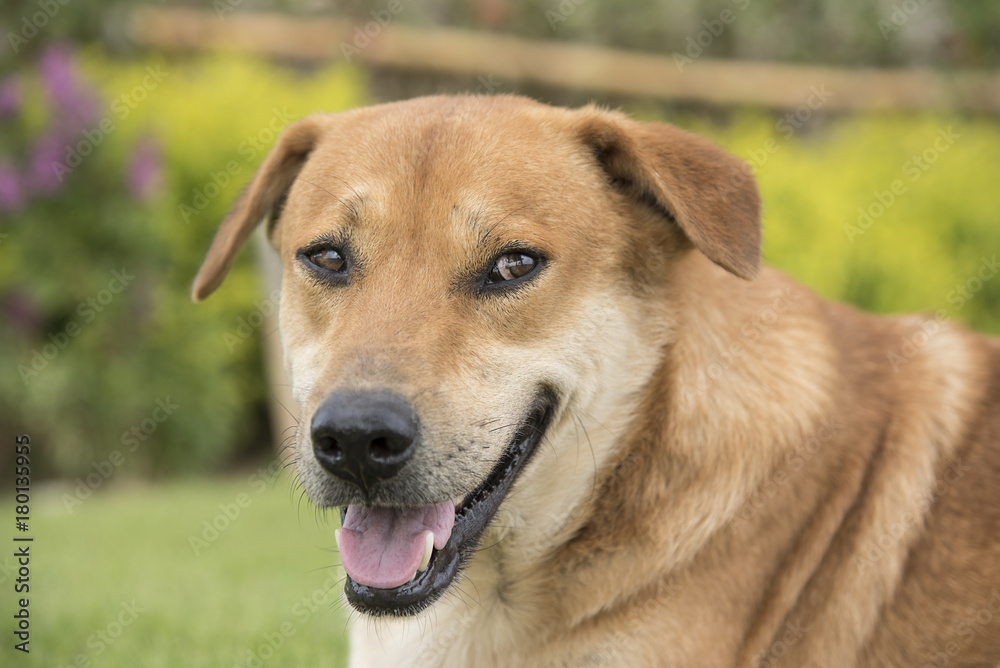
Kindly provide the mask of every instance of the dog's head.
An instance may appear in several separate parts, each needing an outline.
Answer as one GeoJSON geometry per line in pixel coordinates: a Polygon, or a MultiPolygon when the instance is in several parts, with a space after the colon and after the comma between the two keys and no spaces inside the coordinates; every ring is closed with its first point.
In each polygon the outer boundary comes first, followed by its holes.
{"type": "Polygon", "coordinates": [[[351,605],[369,614],[413,614],[428,605],[449,586],[491,524],[519,527],[540,546],[549,545],[575,507],[581,504],[628,422],[626,407],[650,377],[670,336],[672,267],[699,253],[735,276],[751,279],[758,267],[761,246],[757,189],[744,165],[704,139],[665,125],[639,123],[594,107],[568,111],[506,95],[502,97],[432,97],[307,118],[288,127],[220,228],[193,287],[194,299],[203,299],[220,285],[239,247],[260,219],[269,218],[269,236],[284,262],[280,322],[286,361],[304,415],[296,446],[298,472],[307,494],[320,507],[340,507],[343,524],[338,537],[351,605]]]}

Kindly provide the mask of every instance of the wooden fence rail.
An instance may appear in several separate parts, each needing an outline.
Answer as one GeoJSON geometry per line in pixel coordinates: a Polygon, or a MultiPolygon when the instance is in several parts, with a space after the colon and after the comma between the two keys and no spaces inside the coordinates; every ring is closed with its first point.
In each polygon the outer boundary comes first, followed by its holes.
{"type": "Polygon", "coordinates": [[[309,61],[326,61],[347,58],[377,66],[487,77],[506,84],[525,82],[596,92],[725,105],[750,105],[792,110],[806,103],[817,90],[831,93],[822,105],[828,110],[931,109],[1000,112],[1000,73],[993,71],[939,71],[923,68],[889,69],[852,69],[767,62],[715,60],[703,58],[679,62],[675,57],[590,46],[530,40],[490,33],[446,28],[418,29],[390,21],[385,25],[330,18],[300,18],[280,14],[244,12],[224,13],[189,9],[144,7],[133,11],[127,20],[126,35],[135,43],[164,49],[235,50],[309,61]]]}

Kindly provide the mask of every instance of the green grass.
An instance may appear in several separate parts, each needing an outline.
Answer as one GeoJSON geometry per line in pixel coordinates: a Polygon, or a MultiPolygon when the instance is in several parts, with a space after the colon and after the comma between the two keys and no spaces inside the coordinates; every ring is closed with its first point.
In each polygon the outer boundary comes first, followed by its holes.
{"type": "MultiPolygon", "coordinates": [[[[31,653],[26,656],[12,650],[6,636],[2,656],[16,655],[14,664],[0,659],[1,665],[129,667],[342,666],[346,664],[345,613],[342,602],[342,576],[334,549],[333,529],[338,523],[334,517],[317,519],[313,507],[284,476],[275,482],[251,484],[246,475],[234,479],[185,481],[161,485],[100,489],[69,513],[61,496],[73,488],[36,489],[32,501],[31,586],[31,653]],[[205,522],[223,514],[219,507],[238,502],[245,504],[237,517],[196,555],[189,537],[201,535],[205,522]],[[260,664],[251,660],[250,651],[269,644],[280,646],[260,664]],[[132,617],[123,607],[134,603],[142,611],[119,632],[117,624],[132,617]],[[100,641],[100,631],[119,636],[108,645],[100,641]]],[[[11,564],[1,556],[4,628],[10,630],[13,610],[11,564]]],[[[5,502],[3,515],[13,524],[13,507],[5,502]]]]}

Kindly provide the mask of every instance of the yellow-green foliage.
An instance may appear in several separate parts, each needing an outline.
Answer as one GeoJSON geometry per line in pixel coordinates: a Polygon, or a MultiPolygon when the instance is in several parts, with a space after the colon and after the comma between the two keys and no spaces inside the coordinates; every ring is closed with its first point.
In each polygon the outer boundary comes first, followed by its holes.
{"type": "MultiPolygon", "coordinates": [[[[86,156],[65,178],[58,193],[34,200],[4,221],[0,269],[0,306],[13,296],[31,306],[18,327],[0,329],[0,361],[10,372],[0,377],[0,421],[29,432],[38,444],[40,474],[86,475],[117,451],[124,456],[123,469],[152,473],[193,470],[210,466],[251,445],[270,440],[262,419],[268,393],[260,362],[260,327],[244,338],[238,326],[256,311],[262,292],[252,253],[244,251],[219,294],[201,305],[190,303],[190,283],[224,214],[276,139],[276,132],[293,120],[316,111],[336,111],[363,104],[363,81],[356,70],[340,65],[305,74],[245,56],[220,55],[175,61],[157,57],[128,61],[114,60],[93,49],[82,53],[81,64],[86,86],[95,85],[101,102],[98,119],[72,136],[86,148],[86,156]],[[138,201],[126,187],[132,156],[140,137],[152,137],[162,150],[162,186],[151,200],[138,201]],[[137,277],[94,318],[81,318],[77,307],[107,286],[112,271],[123,269],[137,277]],[[161,399],[180,406],[148,436],[136,441],[127,433],[153,416],[161,399]],[[39,351],[55,352],[52,336],[61,337],[63,348],[46,361],[39,351]],[[63,334],[68,322],[81,328],[68,342],[63,334]]],[[[34,68],[26,64],[23,74],[28,92],[18,131],[0,125],[0,155],[21,136],[31,145],[53,115],[34,68]]],[[[28,158],[14,155],[19,168],[28,158]]]]}
{"type": "Polygon", "coordinates": [[[163,83],[150,91],[146,100],[136,104],[115,134],[119,144],[128,145],[137,134],[151,131],[163,145],[168,183],[162,202],[174,223],[164,227],[172,243],[190,250],[178,259],[179,267],[192,277],[216,227],[276,139],[276,132],[294,120],[315,112],[334,112],[363,104],[360,92],[364,85],[358,70],[342,65],[333,65],[313,73],[303,74],[244,55],[221,55],[172,63],[161,57],[139,62],[112,63],[95,53],[86,58],[88,74],[105,90],[108,99],[114,100],[141,85],[150,68],[168,73],[163,83]]]}
{"type": "Polygon", "coordinates": [[[948,317],[995,334],[1000,332],[1000,274],[981,282],[977,274],[1000,253],[1000,131],[994,119],[939,115],[874,114],[807,123],[799,129],[759,114],[747,114],[723,128],[692,122],[683,124],[707,134],[754,167],[763,199],[765,261],[782,269],[831,298],[851,302],[869,310],[887,313],[944,309],[948,317]],[[871,212],[863,219],[859,210],[871,212]],[[965,296],[957,288],[966,286],[965,296]]]}

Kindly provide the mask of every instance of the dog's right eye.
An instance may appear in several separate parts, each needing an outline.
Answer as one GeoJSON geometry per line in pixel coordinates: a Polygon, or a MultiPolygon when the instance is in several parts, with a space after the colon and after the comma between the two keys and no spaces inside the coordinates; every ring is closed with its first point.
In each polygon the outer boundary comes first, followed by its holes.
{"type": "Polygon", "coordinates": [[[342,254],[335,249],[329,248],[325,248],[311,253],[307,255],[309,262],[320,268],[339,273],[345,269],[346,262],[342,254]]]}
{"type": "Polygon", "coordinates": [[[499,256],[494,262],[487,275],[486,284],[496,286],[507,283],[515,283],[533,273],[540,263],[537,257],[518,251],[512,251],[499,256]]]}

